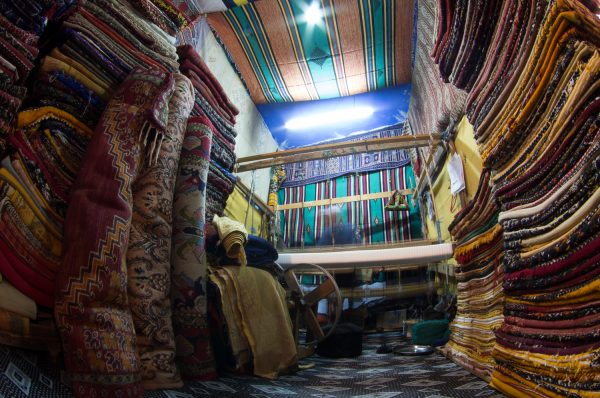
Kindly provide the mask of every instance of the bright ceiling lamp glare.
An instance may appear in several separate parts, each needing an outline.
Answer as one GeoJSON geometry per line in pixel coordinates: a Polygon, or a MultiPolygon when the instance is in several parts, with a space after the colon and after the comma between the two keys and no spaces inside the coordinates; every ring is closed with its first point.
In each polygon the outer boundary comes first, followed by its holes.
{"type": "Polygon", "coordinates": [[[329,112],[320,113],[302,117],[294,118],[285,123],[285,128],[289,130],[296,130],[331,125],[365,119],[372,115],[374,112],[373,108],[369,107],[356,107],[329,112]]]}
{"type": "Polygon", "coordinates": [[[309,25],[315,25],[322,21],[323,16],[323,12],[319,6],[318,2],[314,1],[304,12],[304,17],[306,21],[309,25]]]}

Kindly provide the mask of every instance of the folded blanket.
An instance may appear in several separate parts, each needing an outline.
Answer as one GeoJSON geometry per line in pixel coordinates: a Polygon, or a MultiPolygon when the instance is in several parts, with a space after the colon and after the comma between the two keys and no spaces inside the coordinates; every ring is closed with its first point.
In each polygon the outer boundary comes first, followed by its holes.
{"type": "Polygon", "coordinates": [[[266,240],[257,236],[249,234],[247,243],[245,249],[247,261],[247,264],[251,266],[258,266],[268,264],[276,261],[278,257],[278,253],[274,246],[266,240]]]}
{"type": "Polygon", "coordinates": [[[230,335],[235,324],[238,335],[231,338],[232,342],[242,342],[246,340],[252,354],[253,370],[255,375],[268,378],[275,378],[280,374],[296,368],[298,358],[292,330],[292,325],[285,299],[285,292],[282,287],[271,274],[263,270],[245,266],[240,267],[223,267],[215,268],[211,279],[220,287],[222,304],[226,300],[234,300],[229,306],[234,308],[229,314],[225,313],[230,335]]]}

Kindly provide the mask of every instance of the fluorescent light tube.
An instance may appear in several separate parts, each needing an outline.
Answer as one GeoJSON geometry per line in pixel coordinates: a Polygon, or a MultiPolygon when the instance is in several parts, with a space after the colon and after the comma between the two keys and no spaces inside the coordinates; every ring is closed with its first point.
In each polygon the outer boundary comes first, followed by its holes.
{"type": "Polygon", "coordinates": [[[285,123],[285,128],[292,130],[296,130],[328,125],[332,125],[340,123],[364,119],[372,115],[374,112],[373,108],[369,107],[355,107],[335,111],[319,113],[308,116],[304,116],[291,119],[285,123]]]}

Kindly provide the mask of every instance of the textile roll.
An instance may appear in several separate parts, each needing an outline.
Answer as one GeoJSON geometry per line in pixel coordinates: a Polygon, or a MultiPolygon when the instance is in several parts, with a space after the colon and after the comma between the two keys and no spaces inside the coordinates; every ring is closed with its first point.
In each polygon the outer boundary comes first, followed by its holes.
{"type": "Polygon", "coordinates": [[[195,50],[191,45],[186,44],[177,48],[182,73],[190,78],[195,89],[195,103],[192,116],[206,117],[213,127],[212,141],[206,195],[206,221],[212,221],[214,215],[223,215],[224,209],[229,196],[233,190],[236,178],[231,172],[236,161],[235,150],[235,138],[238,133],[234,130],[235,116],[240,112],[230,101],[221,85],[195,50]]]}
{"type": "Polygon", "coordinates": [[[173,323],[176,347],[176,357],[182,376],[197,379],[211,379],[216,377],[215,367],[207,321],[207,267],[204,236],[206,191],[212,137],[214,128],[206,117],[189,117],[184,139],[174,197],[173,230],[171,259],[172,273],[171,299],[173,304],[173,323]]]}
{"type": "Polygon", "coordinates": [[[221,243],[227,257],[237,259],[242,266],[246,265],[246,259],[244,247],[249,237],[244,225],[234,220],[216,215],[213,218],[212,222],[215,226],[218,232],[221,243]]]}
{"type": "Polygon", "coordinates": [[[171,314],[170,292],[171,286],[171,244],[173,216],[173,199],[180,154],[188,117],[193,105],[193,88],[189,80],[181,74],[173,74],[174,88],[171,95],[163,99],[163,108],[155,108],[167,122],[165,131],[156,131],[149,129],[140,133],[140,138],[149,149],[143,168],[132,185],[133,209],[129,244],[126,255],[128,275],[128,297],[138,340],[138,350],[141,362],[143,387],[147,389],[170,388],[177,388],[183,385],[175,364],[175,345],[171,314]]]}
{"type": "Polygon", "coordinates": [[[163,112],[175,88],[175,79],[171,76],[155,70],[134,71],[120,87],[108,105],[94,134],[71,194],[70,204],[65,222],[65,243],[63,264],[57,276],[55,310],[55,318],[63,342],[66,366],[71,378],[75,395],[81,397],[124,394],[130,397],[143,395],[140,372],[141,366],[136,344],[136,335],[128,301],[126,257],[133,208],[132,186],[141,167],[144,151],[140,137],[145,127],[152,126],[158,134],[166,132],[168,115],[163,112]]]}

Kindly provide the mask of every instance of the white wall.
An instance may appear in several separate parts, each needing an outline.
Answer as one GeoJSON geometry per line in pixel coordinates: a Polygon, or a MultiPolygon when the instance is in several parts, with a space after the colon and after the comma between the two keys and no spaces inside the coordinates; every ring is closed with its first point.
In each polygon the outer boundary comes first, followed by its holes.
{"type": "MultiPolygon", "coordinates": [[[[235,129],[238,133],[235,152],[238,157],[248,156],[263,153],[276,151],[278,147],[270,132],[236,72],[230,64],[223,50],[210,30],[205,19],[198,21],[197,34],[201,41],[196,47],[200,55],[223,87],[230,100],[238,107],[240,114],[238,115],[235,129]]],[[[254,173],[255,186],[254,191],[262,200],[267,201],[270,173],[270,169],[261,169],[254,172],[245,172],[238,175],[248,187],[252,188],[252,174],[254,173]]]]}

